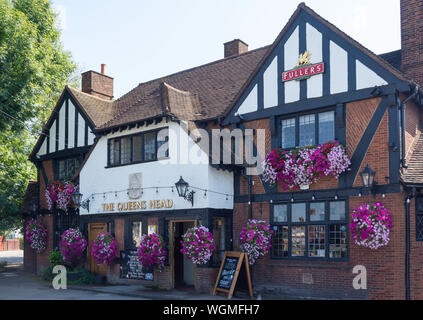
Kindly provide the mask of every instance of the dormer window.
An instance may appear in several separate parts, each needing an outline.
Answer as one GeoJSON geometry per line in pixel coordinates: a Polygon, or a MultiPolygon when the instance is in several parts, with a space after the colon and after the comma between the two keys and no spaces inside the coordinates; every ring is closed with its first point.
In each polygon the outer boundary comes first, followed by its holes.
{"type": "Polygon", "coordinates": [[[132,135],[109,139],[108,144],[108,165],[109,167],[148,162],[160,160],[168,157],[168,148],[167,144],[168,138],[168,128],[140,133],[132,135]],[[166,143],[165,150],[161,147],[166,143]]]}

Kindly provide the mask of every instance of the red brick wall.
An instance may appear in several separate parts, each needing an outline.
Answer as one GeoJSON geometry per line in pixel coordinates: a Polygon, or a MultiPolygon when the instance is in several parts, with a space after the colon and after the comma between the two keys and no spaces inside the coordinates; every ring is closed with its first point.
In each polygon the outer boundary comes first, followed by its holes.
{"type": "MultiPolygon", "coordinates": [[[[40,209],[47,209],[47,203],[45,195],[46,186],[46,182],[44,181],[44,177],[42,173],[40,171],[40,209]]],[[[53,181],[54,181],[54,179],[53,160],[48,160],[42,162],[47,179],[47,185],[53,181]]]]}

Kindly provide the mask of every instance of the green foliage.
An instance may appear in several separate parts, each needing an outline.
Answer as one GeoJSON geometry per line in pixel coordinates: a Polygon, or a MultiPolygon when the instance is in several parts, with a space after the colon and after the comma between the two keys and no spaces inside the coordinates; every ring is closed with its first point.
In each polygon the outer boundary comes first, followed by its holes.
{"type": "Polygon", "coordinates": [[[34,165],[26,159],[32,147],[34,139],[26,130],[19,133],[8,131],[0,131],[0,234],[6,234],[7,230],[19,228],[21,224],[21,218],[19,210],[29,179],[36,179],[36,171],[34,165]]]}
{"type": "Polygon", "coordinates": [[[59,250],[55,249],[51,251],[48,259],[50,263],[53,267],[57,265],[64,265],[63,257],[61,252],[59,250]]]}
{"type": "Polygon", "coordinates": [[[0,234],[4,234],[6,230],[21,226],[19,211],[28,181],[36,178],[36,169],[27,159],[39,135],[43,124],[49,116],[65,86],[71,79],[76,68],[70,54],[64,50],[60,42],[60,32],[57,27],[57,14],[53,11],[50,0],[0,0],[0,234]]]}
{"type": "MultiPolygon", "coordinates": [[[[76,279],[71,281],[69,279],[67,282],[68,285],[91,284],[94,284],[95,276],[89,270],[85,269],[78,269],[72,270],[71,268],[67,267],[66,268],[66,269],[68,277],[76,276],[76,279]]],[[[53,280],[56,275],[57,274],[53,274],[53,266],[49,266],[49,267],[43,270],[40,277],[41,279],[42,280],[50,282],[53,280]]]]}

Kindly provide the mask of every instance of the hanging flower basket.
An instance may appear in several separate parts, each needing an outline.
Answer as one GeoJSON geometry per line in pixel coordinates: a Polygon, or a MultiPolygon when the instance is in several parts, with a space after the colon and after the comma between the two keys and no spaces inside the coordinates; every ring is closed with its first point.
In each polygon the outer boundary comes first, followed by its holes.
{"type": "Polygon", "coordinates": [[[294,189],[308,190],[310,185],[325,176],[331,176],[338,178],[344,172],[348,170],[351,163],[349,158],[343,146],[336,141],[332,141],[324,144],[299,148],[291,151],[284,151],[277,148],[268,154],[263,162],[264,171],[263,176],[263,180],[273,185],[279,183],[283,190],[294,189]]]}
{"type": "Polygon", "coordinates": [[[117,257],[117,244],[115,239],[108,233],[101,233],[92,241],[91,248],[91,254],[97,264],[101,264],[106,263],[108,267],[112,263],[113,259],[117,257]]]}
{"type": "Polygon", "coordinates": [[[39,253],[46,249],[47,239],[47,228],[40,222],[42,221],[35,220],[33,219],[28,222],[26,226],[25,235],[25,239],[29,242],[30,246],[32,249],[36,249],[38,253],[39,253]]]}
{"type": "Polygon", "coordinates": [[[87,246],[87,242],[84,238],[81,232],[77,229],[72,228],[67,230],[62,234],[61,239],[59,245],[59,251],[62,253],[64,261],[70,265],[75,268],[80,262],[84,254],[84,250],[85,250],[87,246]]]}
{"type": "Polygon", "coordinates": [[[271,241],[272,231],[269,224],[264,221],[253,220],[249,220],[246,225],[241,231],[240,236],[241,251],[247,253],[249,262],[250,265],[254,265],[257,259],[261,256],[265,256],[269,251],[271,247],[271,241]]]}
{"type": "Polygon", "coordinates": [[[50,211],[55,203],[57,207],[62,210],[67,211],[71,203],[71,195],[78,190],[78,186],[74,185],[71,183],[67,182],[63,184],[60,182],[54,182],[47,187],[45,191],[45,196],[47,201],[48,209],[50,211]]]}
{"type": "Polygon", "coordinates": [[[141,237],[140,244],[138,248],[138,258],[140,262],[143,267],[147,268],[151,266],[157,266],[160,272],[164,266],[165,261],[167,253],[164,242],[161,236],[154,233],[149,235],[144,235],[141,237]]]}
{"type": "Polygon", "coordinates": [[[213,253],[216,249],[215,244],[213,239],[213,235],[208,228],[203,226],[199,227],[195,227],[188,230],[182,237],[181,243],[182,247],[181,252],[189,259],[195,264],[202,265],[206,264],[210,259],[213,253]]]}
{"type": "Polygon", "coordinates": [[[350,224],[350,228],[353,241],[359,246],[363,246],[375,250],[379,249],[381,247],[388,245],[390,240],[389,236],[392,228],[391,212],[386,209],[379,201],[373,205],[362,204],[354,209],[351,216],[352,221],[350,224]]]}

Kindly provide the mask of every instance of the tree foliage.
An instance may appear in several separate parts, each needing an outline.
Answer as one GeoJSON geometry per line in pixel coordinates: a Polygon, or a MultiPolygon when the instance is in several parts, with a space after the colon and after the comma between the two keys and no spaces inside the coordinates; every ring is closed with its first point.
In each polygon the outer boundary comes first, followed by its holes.
{"type": "Polygon", "coordinates": [[[51,3],[46,0],[0,0],[0,112],[0,130],[10,128],[14,130],[23,128],[22,122],[29,121],[35,132],[39,131],[50,113],[54,104],[76,67],[72,61],[69,53],[64,50],[60,42],[60,32],[57,27],[57,14],[52,10],[51,3]],[[11,122],[11,117],[20,120],[11,122]]]}
{"type": "Polygon", "coordinates": [[[9,228],[18,228],[20,221],[19,210],[29,179],[36,179],[36,171],[34,165],[28,161],[28,156],[32,149],[43,125],[49,116],[65,86],[71,78],[76,68],[70,54],[64,50],[60,42],[60,31],[57,27],[57,15],[53,10],[49,0],[0,0],[0,234],[9,228]]]}

